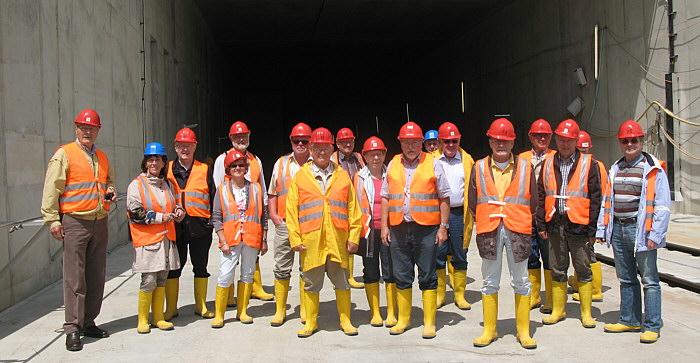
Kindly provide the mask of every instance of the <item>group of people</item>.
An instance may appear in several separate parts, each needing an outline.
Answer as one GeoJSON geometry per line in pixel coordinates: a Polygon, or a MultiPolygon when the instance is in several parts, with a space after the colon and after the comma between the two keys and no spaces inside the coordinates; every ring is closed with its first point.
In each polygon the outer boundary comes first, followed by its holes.
{"type": "MultiPolygon", "coordinates": [[[[178,131],[174,141],[177,158],[169,162],[164,145],[154,142],[145,147],[140,173],[128,187],[126,201],[133,251],[133,271],[140,274],[137,332],[174,329],[171,320],[178,315],[179,278],[189,252],[194,274],[195,314],[212,319],[212,328],[223,328],[226,306],[237,306],[236,319],[245,324],[254,322],[247,309],[250,299],[275,300],[276,312],[269,324],[280,327],[287,319],[287,300],[295,255],[299,258],[301,339],[318,331],[319,295],[327,275],[334,286],[340,329],[347,335],[359,334],[351,319],[351,287],[364,287],[370,310],[370,326],[388,327],[391,335],[403,334],[411,325],[412,300],[416,266],[424,316],[422,338],[436,337],[435,311],[445,304],[448,281],[454,291],[454,304],[463,311],[472,308],[466,299],[467,255],[473,228],[482,265],[483,334],[472,341],[475,347],[487,346],[497,339],[498,295],[504,254],[508,264],[515,300],[517,340],[524,349],[538,347],[530,335],[530,310],[540,306],[545,326],[566,319],[567,283],[575,290],[574,299],[580,301],[582,327],[595,328],[590,304],[602,300],[602,269],[595,259],[594,242],[606,242],[613,247],[621,294],[619,323],[604,325],[605,332],[641,332],[640,342],[652,343],[658,340],[662,324],[660,287],[656,259],[656,249],[663,247],[670,214],[670,194],[663,162],[643,151],[644,131],[636,121],[623,122],[617,135],[623,156],[608,170],[590,154],[592,138],[572,120],[563,120],[553,132],[547,120],[535,120],[528,133],[533,148],[518,155],[512,152],[516,135],[512,122],[502,117],[493,122],[486,133],[492,154],[476,161],[460,146],[461,134],[457,126],[449,122],[425,133],[415,122],[406,122],[397,133],[402,151],[387,162],[387,149],[382,139],[373,135],[363,143],[361,153],[355,152],[355,135],[347,127],[336,132],[299,123],[290,131],[291,152],[277,159],[267,188],[260,159],[249,151],[250,131],[245,123],[237,120],[228,132],[233,147],[216,158],[213,168],[194,159],[198,139],[189,127],[178,131]],[[221,260],[213,312],[206,307],[208,278],[207,263],[213,232],[217,234],[221,260]],[[268,251],[268,218],[274,225],[274,296],[263,291],[258,259],[268,251]],[[363,258],[363,284],[355,280],[352,268],[355,253],[363,258]],[[383,280],[386,292],[386,318],[380,314],[380,284],[383,280]],[[240,279],[235,290],[234,275],[240,265],[240,279]],[[644,315],[638,272],[644,287],[644,315]],[[571,262],[576,275],[566,276],[571,262]],[[556,151],[548,148],[555,134],[556,151]],[[543,279],[545,287],[544,304],[540,292],[543,279]]],[[[113,170],[105,154],[94,146],[101,124],[98,113],[88,108],[75,119],[76,141],[59,147],[48,165],[41,210],[53,236],[64,243],[64,286],[66,349],[82,350],[81,335],[105,339],[110,334],[94,324],[100,310],[104,284],[108,209],[116,200],[113,170]]]]}

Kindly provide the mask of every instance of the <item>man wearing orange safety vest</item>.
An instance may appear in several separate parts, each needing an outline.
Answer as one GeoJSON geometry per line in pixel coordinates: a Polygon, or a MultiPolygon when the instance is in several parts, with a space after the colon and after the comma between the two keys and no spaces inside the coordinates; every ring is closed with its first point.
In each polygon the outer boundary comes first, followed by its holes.
{"type": "Polygon", "coordinates": [[[319,310],[319,293],[323,285],[324,278],[326,274],[335,286],[337,308],[340,319],[340,327],[346,335],[358,335],[357,330],[350,321],[351,309],[350,286],[348,282],[348,254],[357,251],[362,228],[361,213],[349,173],[330,160],[333,149],[333,136],[328,129],[322,127],[313,131],[310,140],[310,150],[313,160],[305,164],[295,176],[290,186],[286,203],[286,218],[291,248],[301,253],[302,277],[305,284],[304,297],[304,307],[306,311],[305,326],[296,334],[301,338],[312,336],[318,329],[317,321],[319,310]]]}
{"type": "MultiPolygon", "coordinates": [[[[592,273],[593,290],[592,301],[595,302],[600,302],[603,300],[602,287],[602,272],[601,263],[597,260],[594,247],[595,244],[590,244],[591,273],[592,273]]],[[[577,149],[583,154],[589,154],[590,150],[593,146],[591,136],[586,132],[580,129],[577,145],[577,149]]],[[[596,160],[599,168],[602,194],[605,195],[607,186],[607,174],[605,166],[600,160],[596,160]]],[[[573,276],[569,276],[568,283],[573,288],[575,292],[572,296],[573,300],[580,301],[580,296],[578,292],[578,277],[575,273],[573,276]]]]}
{"type": "Polygon", "coordinates": [[[49,227],[52,236],[63,243],[63,281],[65,322],[63,328],[66,335],[66,350],[77,351],[83,347],[80,335],[97,338],[105,338],[109,336],[108,332],[95,326],[95,319],[100,313],[104,291],[106,258],[106,253],[108,242],[108,216],[111,204],[116,201],[116,193],[114,171],[105,153],[97,148],[94,144],[101,126],[100,116],[93,109],[85,109],[74,119],[76,140],[68,144],[59,147],[49,161],[43,191],[41,211],[45,222],[49,227]]]}
{"type": "MultiPolygon", "coordinates": [[[[350,128],[341,128],[338,132],[336,138],[336,143],[338,150],[331,155],[331,160],[337,164],[342,168],[348,171],[352,179],[354,179],[355,174],[365,166],[364,160],[359,152],[354,152],[355,142],[355,136],[350,128]]],[[[349,282],[352,288],[363,288],[364,284],[356,281],[354,275],[354,254],[350,254],[350,259],[348,264],[349,282]]]]}
{"type": "MultiPolygon", "coordinates": [[[[536,225],[533,225],[531,248],[531,253],[528,260],[529,279],[532,285],[530,299],[530,308],[533,309],[540,307],[540,312],[547,314],[551,313],[552,307],[552,284],[551,271],[549,265],[549,258],[547,240],[542,238],[539,234],[536,225]],[[541,266],[544,270],[544,277],[546,298],[543,306],[540,292],[541,290],[542,273],[540,272],[541,266]]],[[[555,153],[555,150],[549,149],[552,135],[552,130],[549,123],[543,119],[538,119],[532,124],[528,134],[532,146],[531,150],[522,152],[519,156],[530,162],[534,172],[535,178],[539,178],[540,172],[545,159],[555,153]]]]}
{"type": "Polygon", "coordinates": [[[214,313],[207,309],[206,303],[208,279],[210,275],[207,270],[209,251],[212,241],[212,226],[210,222],[212,205],[212,201],[216,193],[216,188],[213,181],[212,172],[208,165],[195,160],[194,156],[197,146],[197,140],[194,131],[188,128],[184,128],[178,131],[174,140],[177,159],[168,163],[167,168],[167,177],[174,189],[174,193],[179,202],[186,210],[186,216],[182,221],[176,224],[177,242],[180,264],[180,269],[169,271],[166,283],[166,296],[167,306],[164,319],[169,320],[179,314],[177,306],[179,290],[179,279],[187,259],[188,248],[194,275],[194,286],[195,314],[208,319],[214,317],[214,313]]]}
{"type": "Polygon", "coordinates": [[[537,343],[529,334],[530,294],[531,285],[528,279],[527,265],[530,254],[533,217],[537,207],[537,188],[531,164],[528,160],[512,155],[512,150],[516,136],[512,123],[503,117],[494,121],[487,132],[492,155],[477,161],[472,169],[469,187],[469,210],[475,216],[477,245],[482,261],[483,284],[481,289],[483,309],[483,334],[473,340],[474,347],[484,347],[489,345],[497,338],[498,294],[500,283],[504,248],[511,277],[511,284],[515,293],[515,300],[517,339],[524,349],[537,349],[537,343]]]}
{"type": "Polygon", "coordinates": [[[561,122],[555,131],[555,139],[558,151],[553,155],[546,158],[538,183],[539,195],[539,205],[537,217],[539,233],[542,238],[549,239],[549,257],[552,274],[552,295],[553,305],[551,315],[542,319],[544,325],[553,325],[566,318],[565,308],[567,297],[567,274],[570,256],[575,271],[578,275],[582,327],[594,328],[596,323],[591,314],[592,290],[592,275],[590,265],[590,246],[595,240],[596,225],[601,203],[601,186],[599,169],[596,160],[589,154],[581,154],[576,148],[580,126],[575,121],[570,119],[561,122]]]}
{"type": "Polygon", "coordinates": [[[403,334],[410,326],[412,303],[412,288],[417,264],[419,288],[422,292],[424,323],[422,336],[425,340],[436,337],[435,319],[437,304],[437,280],[436,265],[437,247],[446,241],[448,229],[450,187],[442,166],[432,155],[422,151],[423,133],[420,127],[414,122],[407,122],[400,129],[398,138],[401,144],[402,153],[395,156],[388,165],[387,174],[382,184],[381,231],[382,244],[390,247],[394,278],[396,282],[399,318],[397,324],[389,329],[391,335],[403,334]]]}
{"type": "MultiPolygon", "coordinates": [[[[293,178],[303,165],[311,160],[308,144],[311,136],[312,129],[305,123],[298,123],[293,128],[290,134],[290,141],[292,152],[279,158],[274,165],[272,177],[268,191],[269,214],[272,222],[275,226],[274,249],[275,266],[273,271],[275,276],[275,290],[276,312],[271,321],[271,326],[281,326],[286,318],[286,306],[295,252],[291,249],[286,221],[286,204],[289,187],[293,178]]],[[[305,315],[302,292],[300,296],[302,303],[300,307],[301,321],[305,322],[305,315]]],[[[304,289],[303,279],[300,279],[300,290],[304,289]]]]}
{"type": "Polygon", "coordinates": [[[604,331],[610,333],[633,332],[643,331],[640,337],[640,343],[653,343],[658,340],[663,322],[661,316],[661,292],[657,262],[657,250],[666,246],[666,234],[670,218],[670,191],[666,173],[658,159],[652,155],[642,151],[645,135],[640,124],[632,120],[628,120],[621,125],[618,132],[618,138],[623,157],[614,163],[610,170],[604,203],[601,207],[597,225],[596,238],[613,246],[616,274],[620,284],[620,316],[617,324],[605,324],[604,331]],[[641,275],[644,293],[643,303],[645,312],[642,316],[642,298],[638,274],[641,275]]]}
{"type": "MultiPolygon", "coordinates": [[[[245,156],[248,160],[249,168],[245,178],[251,182],[257,182],[262,186],[263,190],[267,190],[264,176],[263,167],[260,159],[248,150],[251,132],[245,123],[241,121],[237,121],[232,124],[229,133],[229,138],[233,147],[220,155],[216,159],[214,165],[213,177],[216,188],[224,181],[225,174],[224,162],[226,155],[235,149],[245,156]]],[[[259,299],[265,301],[273,300],[274,296],[264,291],[262,284],[259,262],[256,266],[252,290],[251,298],[259,299]]],[[[229,290],[229,306],[236,306],[236,301],[234,296],[236,290],[233,284],[229,290]]],[[[263,198],[265,206],[267,206],[267,194],[263,193],[263,198]]]]}

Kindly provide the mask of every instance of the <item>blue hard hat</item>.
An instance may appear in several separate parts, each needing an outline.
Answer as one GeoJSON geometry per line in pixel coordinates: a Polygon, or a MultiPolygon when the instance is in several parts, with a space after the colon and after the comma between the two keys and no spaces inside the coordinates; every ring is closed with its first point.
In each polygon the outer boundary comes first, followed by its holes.
{"type": "Polygon", "coordinates": [[[150,142],[145,148],[144,152],[144,156],[156,155],[160,155],[167,156],[167,154],[163,145],[157,142],[150,142]]]}
{"type": "Polygon", "coordinates": [[[424,141],[425,140],[439,139],[438,138],[438,131],[436,130],[430,130],[425,133],[424,141]]]}

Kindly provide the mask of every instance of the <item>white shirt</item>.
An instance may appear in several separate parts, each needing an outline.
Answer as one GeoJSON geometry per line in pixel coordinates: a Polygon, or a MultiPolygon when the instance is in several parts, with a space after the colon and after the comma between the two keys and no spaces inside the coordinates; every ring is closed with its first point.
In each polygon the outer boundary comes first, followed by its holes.
{"type": "MultiPolygon", "coordinates": [[[[226,151],[217,157],[214,164],[213,175],[213,179],[217,189],[224,180],[226,174],[224,168],[224,162],[226,155],[226,151]]],[[[263,191],[267,190],[263,168],[261,161],[256,154],[255,156],[256,160],[260,166],[260,178],[259,182],[263,191]]],[[[263,202],[266,207],[268,198],[267,193],[263,193],[263,202]]],[[[249,168],[245,175],[246,180],[250,181],[250,170],[249,168]]],[[[245,154],[247,157],[247,152],[245,154]]]]}
{"type": "Polygon", "coordinates": [[[464,203],[465,182],[464,167],[461,158],[461,153],[458,151],[452,159],[448,159],[443,152],[438,160],[441,164],[450,187],[450,208],[458,207],[462,207],[464,203]]]}

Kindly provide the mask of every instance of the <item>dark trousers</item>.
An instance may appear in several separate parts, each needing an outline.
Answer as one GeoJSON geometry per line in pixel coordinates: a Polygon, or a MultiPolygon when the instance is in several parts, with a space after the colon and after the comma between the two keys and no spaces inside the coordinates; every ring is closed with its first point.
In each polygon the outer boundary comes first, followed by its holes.
{"type": "Polygon", "coordinates": [[[541,266],[546,270],[550,270],[549,261],[549,254],[548,241],[540,237],[536,229],[534,227],[533,230],[531,245],[531,252],[528,261],[528,269],[540,269],[541,266]]]}
{"type": "Polygon", "coordinates": [[[108,217],[97,220],[87,220],[77,219],[67,214],[63,216],[62,222],[65,232],[63,258],[63,283],[65,314],[64,332],[68,334],[77,331],[82,327],[95,325],[94,320],[100,313],[104,291],[106,263],[106,254],[108,243],[108,217]]]}
{"type": "Polygon", "coordinates": [[[576,236],[568,234],[564,231],[565,227],[561,225],[549,230],[549,261],[552,273],[552,280],[559,282],[568,282],[569,255],[578,277],[579,282],[592,282],[592,275],[590,267],[590,248],[587,236],[576,236]]]}
{"type": "Polygon", "coordinates": [[[451,263],[455,270],[462,271],[467,270],[467,261],[466,257],[467,253],[467,249],[464,249],[464,210],[462,207],[451,208],[449,218],[449,223],[448,238],[442,245],[437,247],[437,262],[436,269],[446,269],[447,254],[452,256],[451,263]]]}
{"type": "Polygon", "coordinates": [[[194,277],[199,278],[208,278],[210,275],[207,270],[209,251],[212,241],[212,235],[210,234],[199,238],[193,239],[178,239],[176,242],[180,260],[180,268],[176,270],[171,270],[168,274],[168,278],[179,278],[187,260],[188,246],[193,268],[194,277]]]}
{"type": "Polygon", "coordinates": [[[424,226],[413,222],[402,222],[401,224],[390,227],[390,235],[391,241],[390,248],[392,261],[393,273],[398,289],[407,289],[411,288],[415,277],[415,266],[418,266],[418,280],[420,290],[431,290],[437,288],[436,257],[437,245],[435,244],[436,234],[438,229],[437,225],[424,226]]]}
{"type": "Polygon", "coordinates": [[[381,239],[381,229],[375,229],[370,233],[369,237],[372,241],[366,241],[368,246],[366,250],[361,251],[364,269],[363,270],[363,281],[366,283],[377,283],[382,278],[385,283],[393,283],[394,281],[392,267],[392,261],[389,247],[382,244],[381,239]],[[380,274],[380,261],[381,263],[381,277],[380,274]]]}

